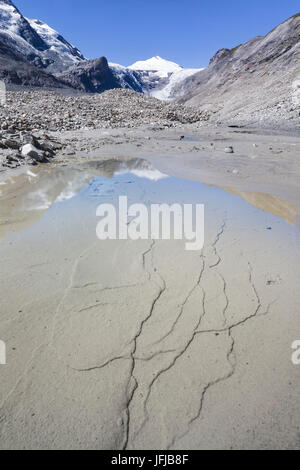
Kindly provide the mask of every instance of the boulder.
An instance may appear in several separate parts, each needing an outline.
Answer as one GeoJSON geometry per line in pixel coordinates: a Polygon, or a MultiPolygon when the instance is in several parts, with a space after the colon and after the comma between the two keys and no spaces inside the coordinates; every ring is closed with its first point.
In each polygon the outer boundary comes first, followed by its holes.
{"type": "Polygon", "coordinates": [[[44,160],[45,156],[43,152],[38,150],[36,147],[31,144],[27,144],[23,146],[21,150],[21,153],[23,157],[28,158],[28,157],[41,162],[44,160]]]}

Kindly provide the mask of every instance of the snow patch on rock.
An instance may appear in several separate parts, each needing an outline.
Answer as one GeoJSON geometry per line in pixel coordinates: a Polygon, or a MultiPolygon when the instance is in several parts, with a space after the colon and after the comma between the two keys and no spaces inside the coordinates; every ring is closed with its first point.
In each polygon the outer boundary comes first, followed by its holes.
{"type": "Polygon", "coordinates": [[[48,25],[40,20],[34,19],[30,19],[26,18],[26,19],[30,25],[45,42],[49,48],[48,53],[49,57],[51,53],[58,56],[65,67],[72,66],[77,64],[85,59],[84,57],[78,49],[67,41],[56,31],[48,25]]]}

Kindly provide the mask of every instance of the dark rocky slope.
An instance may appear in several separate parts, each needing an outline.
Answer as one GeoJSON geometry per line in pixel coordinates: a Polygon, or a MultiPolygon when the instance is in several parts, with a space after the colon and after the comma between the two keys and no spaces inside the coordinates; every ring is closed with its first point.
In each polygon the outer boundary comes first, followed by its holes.
{"type": "Polygon", "coordinates": [[[212,111],[216,120],[236,124],[276,124],[291,120],[296,126],[299,121],[300,101],[299,97],[300,77],[300,14],[292,17],[274,29],[264,37],[257,37],[233,49],[220,49],[212,59],[209,67],[183,82],[176,90],[176,97],[181,102],[212,111]]]}
{"type": "Polygon", "coordinates": [[[28,62],[8,45],[2,42],[0,36],[0,80],[3,80],[8,86],[29,87],[42,87],[59,89],[62,88],[67,88],[67,85],[42,69],[40,69],[32,65],[28,62]]]}
{"type": "Polygon", "coordinates": [[[114,73],[109,66],[106,57],[102,57],[95,60],[85,61],[73,67],[68,68],[65,72],[57,75],[59,79],[64,81],[72,87],[85,92],[92,93],[100,93],[106,90],[120,88],[128,88],[142,93],[142,88],[137,79],[135,81],[134,72],[123,74],[121,81],[119,76],[114,73]]]}

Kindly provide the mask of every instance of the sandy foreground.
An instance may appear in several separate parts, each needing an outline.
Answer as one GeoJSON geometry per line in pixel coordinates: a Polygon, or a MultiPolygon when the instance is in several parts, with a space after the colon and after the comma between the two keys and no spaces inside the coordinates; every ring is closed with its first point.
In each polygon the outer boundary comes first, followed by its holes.
{"type": "Polygon", "coordinates": [[[61,141],[68,142],[69,148],[49,165],[0,174],[0,249],[1,263],[0,338],[7,344],[7,366],[0,366],[0,449],[295,449],[300,448],[299,367],[292,364],[292,343],[300,337],[300,300],[299,283],[300,139],[292,133],[213,127],[154,130],[148,127],[140,130],[123,129],[69,132],[59,135],[61,141]],[[100,201],[115,203],[119,194],[127,194],[131,202],[203,202],[206,209],[205,244],[203,252],[186,252],[183,241],[99,241],[96,236],[96,208],[100,201]],[[223,148],[233,145],[235,154],[226,154],[223,148]]]}

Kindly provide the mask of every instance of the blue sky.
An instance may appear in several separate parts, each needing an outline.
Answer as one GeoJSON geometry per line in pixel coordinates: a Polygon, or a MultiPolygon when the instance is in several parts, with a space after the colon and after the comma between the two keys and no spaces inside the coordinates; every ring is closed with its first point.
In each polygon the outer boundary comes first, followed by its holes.
{"type": "Polygon", "coordinates": [[[156,55],[172,60],[186,67],[200,67],[206,65],[217,50],[223,47],[231,48],[257,35],[264,35],[281,22],[300,11],[299,0],[187,0],[107,0],[12,0],[26,17],[41,19],[57,30],[81,50],[86,57],[95,58],[104,55],[112,62],[129,65],[137,60],[143,60],[156,55]]]}

